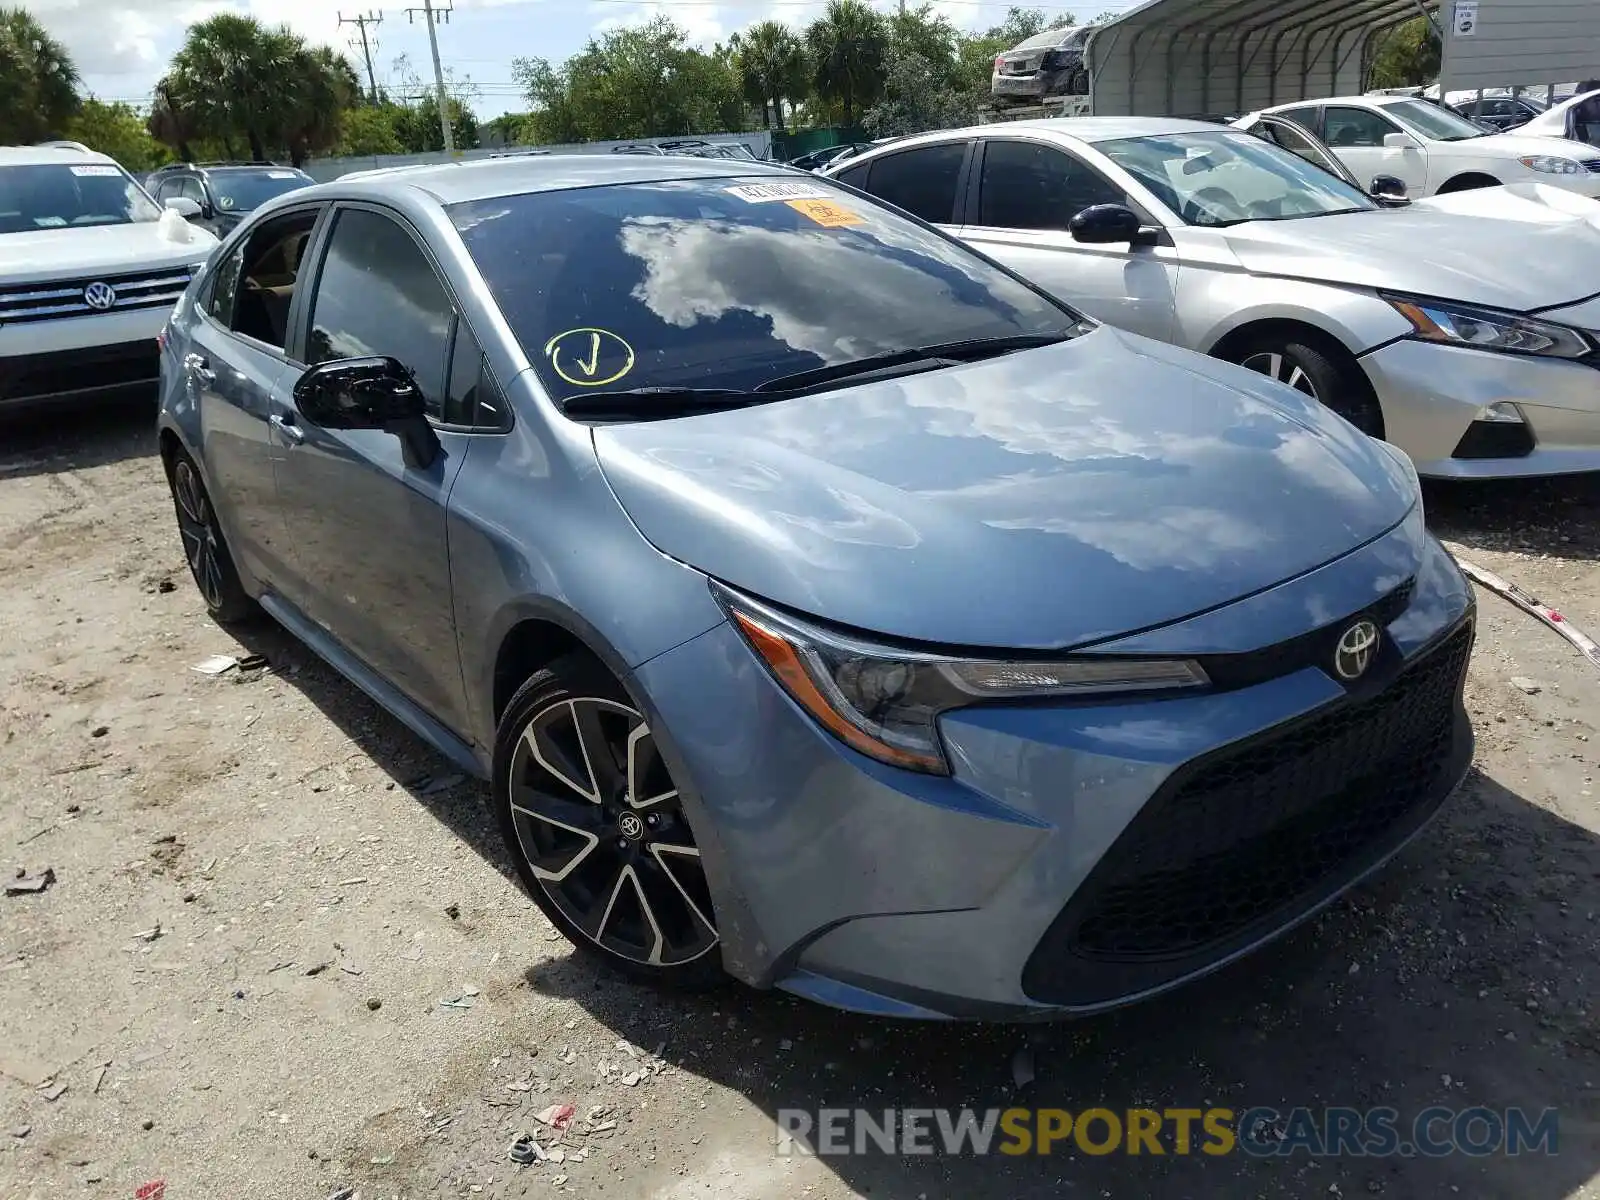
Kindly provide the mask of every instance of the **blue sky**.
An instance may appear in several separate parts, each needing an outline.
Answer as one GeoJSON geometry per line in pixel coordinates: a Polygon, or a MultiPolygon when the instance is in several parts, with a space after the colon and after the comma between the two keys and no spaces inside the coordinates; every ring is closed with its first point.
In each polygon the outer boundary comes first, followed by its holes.
{"type": "MultiPolygon", "coordinates": [[[[375,29],[377,48],[372,58],[380,84],[399,84],[394,60],[403,54],[419,74],[430,76],[431,66],[424,22],[408,23],[404,8],[423,0],[386,4],[369,0],[364,8],[349,0],[140,0],[135,13],[127,0],[21,0],[74,54],[89,90],[102,98],[144,103],[190,23],[221,11],[249,12],[268,22],[287,22],[310,40],[343,48],[361,70],[360,49],[349,49],[357,29],[337,24],[340,4],[346,17],[378,10],[385,20],[375,29]]],[[[596,31],[665,12],[687,28],[695,41],[706,46],[736,30],[770,16],[803,25],[822,9],[817,0],[518,0],[455,0],[455,14],[438,29],[443,63],[478,86],[476,109],[484,119],[525,106],[512,81],[511,60],[533,54],[558,62],[577,51],[596,31]]],[[[936,6],[962,27],[986,28],[1003,18],[1009,0],[936,0],[936,6]]],[[[1082,21],[1110,8],[1128,8],[1128,0],[1081,4],[1052,0],[1036,5],[1051,12],[1071,11],[1082,21]]]]}

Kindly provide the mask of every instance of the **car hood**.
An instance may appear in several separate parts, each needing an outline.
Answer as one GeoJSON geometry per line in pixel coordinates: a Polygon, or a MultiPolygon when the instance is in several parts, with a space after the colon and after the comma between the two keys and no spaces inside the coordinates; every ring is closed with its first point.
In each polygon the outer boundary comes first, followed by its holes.
{"type": "Polygon", "coordinates": [[[1414,477],[1393,453],[1299,394],[1231,365],[1104,327],[1069,343],[983,362],[724,413],[595,428],[594,443],[603,471],[631,520],[656,548],[738,588],[802,612],[882,635],[949,646],[1064,649],[1163,624],[1233,601],[1334,560],[1395,526],[1416,503],[1414,477]]]}
{"type": "Polygon", "coordinates": [[[128,224],[38,230],[0,235],[0,280],[13,284],[67,278],[82,278],[102,273],[110,275],[196,263],[205,259],[219,241],[210,233],[193,227],[172,212],[155,221],[128,224]]]}
{"type": "MultiPolygon", "coordinates": [[[[1223,229],[1228,245],[1243,267],[1254,274],[1283,276],[1422,295],[1522,311],[1563,304],[1592,293],[1600,273],[1600,229],[1579,212],[1546,222],[1517,219],[1492,219],[1483,211],[1457,211],[1420,202],[1406,207],[1294,220],[1249,222],[1223,229]]],[[[1481,205],[1492,205],[1491,189],[1484,189],[1481,205]]]]}
{"type": "Polygon", "coordinates": [[[1429,154],[1444,153],[1453,156],[1492,156],[1498,158],[1513,159],[1525,156],[1563,154],[1582,161],[1600,158],[1600,151],[1584,143],[1571,140],[1559,134],[1555,136],[1525,133],[1523,128],[1516,131],[1470,139],[1460,142],[1429,142],[1429,154]]]}

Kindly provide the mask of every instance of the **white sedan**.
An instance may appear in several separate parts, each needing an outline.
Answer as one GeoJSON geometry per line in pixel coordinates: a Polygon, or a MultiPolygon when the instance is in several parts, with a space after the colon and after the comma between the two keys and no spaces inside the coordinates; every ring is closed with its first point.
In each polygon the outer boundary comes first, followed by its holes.
{"type": "MultiPolygon", "coordinates": [[[[1317,135],[1360,180],[1368,181],[1380,174],[1402,179],[1411,198],[1526,181],[1543,182],[1600,199],[1600,149],[1574,141],[1522,132],[1495,134],[1448,109],[1427,100],[1396,96],[1355,96],[1276,106],[1262,112],[1284,116],[1317,135]]],[[[1235,123],[1247,129],[1258,114],[1250,114],[1235,123]]]]}

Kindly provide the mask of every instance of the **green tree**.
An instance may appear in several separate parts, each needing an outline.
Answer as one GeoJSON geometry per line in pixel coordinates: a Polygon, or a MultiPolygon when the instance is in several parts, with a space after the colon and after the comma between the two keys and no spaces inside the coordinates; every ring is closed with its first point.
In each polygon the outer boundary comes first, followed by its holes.
{"type": "Polygon", "coordinates": [[[840,107],[845,125],[854,124],[858,112],[875,101],[884,89],[883,67],[888,50],[888,39],[883,18],[863,0],[829,0],[825,12],[806,30],[806,42],[813,68],[815,89],[819,97],[840,107]]]}
{"type": "Polygon", "coordinates": [[[169,101],[183,105],[195,128],[227,140],[242,136],[254,159],[266,159],[268,142],[277,141],[290,122],[294,99],[288,82],[295,75],[297,53],[304,45],[285,29],[269,30],[254,18],[226,12],[190,27],[183,45],[174,58],[167,91],[169,101]]]}
{"type": "Polygon", "coordinates": [[[171,153],[149,133],[144,119],[130,106],[124,103],[106,103],[92,97],[83,101],[80,109],[67,126],[67,136],[115,159],[132,174],[143,174],[171,160],[171,153]]]}
{"type": "Polygon", "coordinates": [[[511,66],[512,77],[522,89],[530,107],[525,134],[528,141],[534,144],[562,144],[580,141],[585,136],[571,94],[570,74],[565,63],[558,71],[546,59],[538,57],[521,57],[513,59],[511,66]]]}
{"type": "Polygon", "coordinates": [[[1074,24],[1075,19],[1071,13],[1064,13],[1051,17],[1041,9],[1010,7],[1003,21],[989,29],[983,36],[984,40],[995,43],[998,47],[995,53],[1011,49],[1019,43],[1048,29],[1063,28],[1074,24]]]}
{"type": "Polygon", "coordinates": [[[505,145],[526,144],[525,129],[529,118],[527,114],[506,113],[483,123],[480,129],[480,134],[494,143],[505,145]]]}
{"type": "Polygon", "coordinates": [[[342,55],[325,46],[309,48],[302,44],[293,51],[293,71],[286,82],[287,92],[284,137],[293,165],[301,167],[307,157],[328,152],[340,143],[347,113],[359,102],[361,95],[360,81],[349,61],[342,55]]]}
{"type": "MultiPolygon", "coordinates": [[[[445,149],[437,97],[430,93],[421,97],[415,104],[399,106],[395,116],[394,131],[406,153],[438,152],[445,149]]],[[[451,121],[452,136],[455,148],[460,150],[476,148],[480,141],[476,118],[471,109],[454,96],[447,96],[451,121]]]]}
{"type": "Polygon", "coordinates": [[[892,57],[889,63],[882,98],[867,110],[862,123],[872,137],[890,137],[971,124],[973,109],[971,100],[952,87],[950,74],[915,52],[892,57]]]}
{"type": "Polygon", "coordinates": [[[803,42],[789,27],[777,21],[767,20],[754,25],[739,35],[735,45],[734,62],[743,98],[750,103],[761,107],[767,129],[772,129],[772,115],[776,113],[778,130],[784,130],[783,102],[797,102],[804,99],[810,88],[810,72],[803,42]]]}
{"type": "Polygon", "coordinates": [[[31,143],[61,135],[80,108],[78,70],[64,47],[47,33],[27,9],[19,8],[0,8],[0,142],[31,143]]]}
{"type": "Polygon", "coordinates": [[[1441,47],[1435,29],[1429,20],[1419,16],[1389,31],[1378,45],[1370,73],[1369,86],[1373,88],[1390,88],[1420,86],[1438,78],[1441,62],[1441,47]]]}
{"type": "Polygon", "coordinates": [[[396,116],[399,106],[381,104],[364,106],[352,109],[344,115],[342,134],[336,153],[342,156],[372,156],[404,153],[405,149],[396,132],[396,116]]]}

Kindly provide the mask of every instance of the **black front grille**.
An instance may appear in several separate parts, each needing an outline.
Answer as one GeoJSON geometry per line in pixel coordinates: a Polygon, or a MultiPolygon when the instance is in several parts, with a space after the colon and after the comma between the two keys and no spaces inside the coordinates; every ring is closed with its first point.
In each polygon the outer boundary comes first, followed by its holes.
{"type": "Polygon", "coordinates": [[[1242,948],[1332,894],[1409,837],[1443,801],[1470,752],[1470,732],[1461,709],[1460,694],[1475,633],[1469,621],[1375,694],[1355,696],[1247,742],[1226,748],[1178,772],[1123,832],[1043,937],[1023,970],[1023,989],[1039,1002],[1084,1006],[1110,1002],[1193,972],[1242,948]]]}
{"type": "Polygon", "coordinates": [[[153,338],[142,341],[68,351],[0,358],[0,405],[30,403],[50,399],[66,399],[146,386],[154,387],[159,378],[159,351],[153,338]]]}

